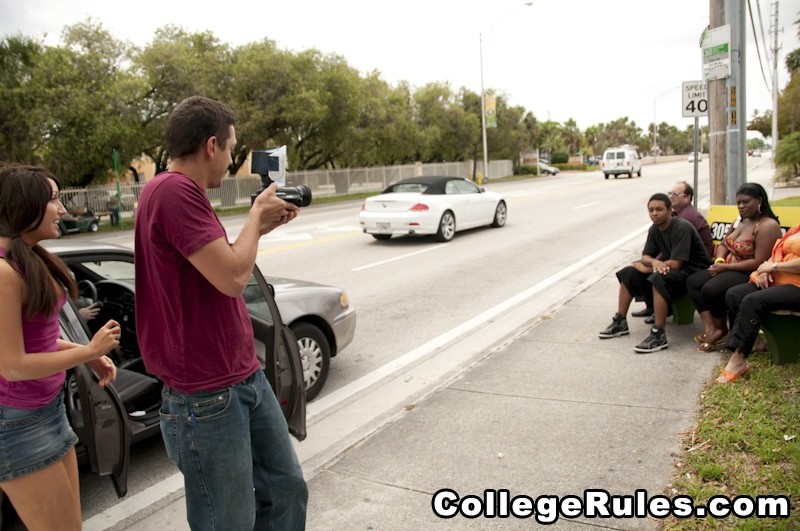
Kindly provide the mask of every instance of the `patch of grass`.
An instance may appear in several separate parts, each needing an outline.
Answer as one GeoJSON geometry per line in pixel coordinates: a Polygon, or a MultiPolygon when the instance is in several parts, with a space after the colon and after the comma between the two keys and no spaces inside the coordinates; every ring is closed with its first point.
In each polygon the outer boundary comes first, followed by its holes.
{"type": "Polygon", "coordinates": [[[719,520],[712,518],[682,520],[671,518],[661,522],[661,530],[743,529],[748,530],[772,529],[777,530],[800,529],[800,418],[800,363],[781,366],[772,365],[768,353],[754,353],[749,360],[752,367],[746,376],[733,384],[715,385],[712,379],[701,395],[697,425],[684,438],[684,453],[676,463],[676,476],[665,494],[672,496],[683,494],[692,496],[697,504],[706,504],[711,496],[722,495],[732,499],[740,495],[750,496],[783,495],[790,499],[791,515],[785,519],[737,519],[733,517],[719,520]]]}
{"type": "Polygon", "coordinates": [[[771,206],[800,206],[800,196],[791,196],[793,197],[788,197],[778,200],[771,202],[771,206]]]}

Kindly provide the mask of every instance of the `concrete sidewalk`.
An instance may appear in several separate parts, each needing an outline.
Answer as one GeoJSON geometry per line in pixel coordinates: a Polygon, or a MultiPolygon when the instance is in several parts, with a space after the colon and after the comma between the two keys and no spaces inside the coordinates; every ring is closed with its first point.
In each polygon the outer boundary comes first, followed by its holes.
{"type": "MultiPolygon", "coordinates": [[[[483,499],[485,489],[507,489],[511,496],[583,496],[586,489],[601,489],[612,495],[633,496],[637,490],[646,490],[648,496],[668,493],[683,435],[693,428],[700,390],[715,376],[724,357],[719,353],[698,353],[692,337],[703,329],[697,316],[691,325],[666,324],[670,348],[655,354],[634,354],[633,347],[647,336],[649,328],[641,319],[629,317],[630,336],[605,340],[596,338],[615,312],[618,286],[613,270],[509,342],[500,346],[423,400],[409,404],[375,431],[318,468],[309,479],[308,530],[396,530],[444,528],[457,529],[518,529],[536,526],[536,518],[439,518],[433,514],[432,499],[440,489],[451,489],[463,497],[471,494],[483,499]]],[[[183,495],[179,489],[136,522],[126,521],[112,528],[133,531],[187,530],[183,495]]],[[[559,517],[557,529],[657,529],[657,520],[650,518],[600,519],[559,517]]],[[[800,194],[800,188],[774,194],[776,198],[800,194]]],[[[639,258],[634,252],[620,264],[639,258]]],[[[636,302],[630,310],[642,308],[636,302]]]]}
{"type": "MultiPolygon", "coordinates": [[[[462,495],[482,495],[485,489],[508,489],[512,496],[580,495],[587,489],[602,489],[616,495],[632,495],[639,488],[651,495],[663,493],[674,473],[673,457],[680,452],[681,433],[692,428],[699,392],[718,367],[720,354],[697,354],[692,336],[702,329],[698,319],[693,325],[667,325],[670,348],[655,354],[636,355],[632,348],[649,333],[642,319],[629,318],[631,336],[601,341],[597,335],[614,313],[618,284],[612,272],[502,349],[492,353],[424,401],[409,406],[391,422],[320,469],[309,481],[310,494],[308,529],[428,529],[432,527],[514,529],[532,525],[534,520],[468,518],[438,519],[430,507],[434,493],[447,487],[462,495]]],[[[151,515],[123,529],[136,530],[188,529],[181,495],[151,515]]],[[[657,521],[648,519],[597,520],[561,518],[558,528],[596,527],[626,529],[655,529],[657,521]]]]}

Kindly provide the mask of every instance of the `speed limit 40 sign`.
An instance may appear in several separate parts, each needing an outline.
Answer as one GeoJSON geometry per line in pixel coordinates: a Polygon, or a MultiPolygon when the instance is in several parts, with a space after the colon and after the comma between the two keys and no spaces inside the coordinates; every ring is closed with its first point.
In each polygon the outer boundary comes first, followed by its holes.
{"type": "Polygon", "coordinates": [[[700,81],[690,81],[682,83],[683,94],[682,103],[683,107],[682,116],[687,117],[708,116],[708,101],[706,81],[702,80],[700,81]]]}

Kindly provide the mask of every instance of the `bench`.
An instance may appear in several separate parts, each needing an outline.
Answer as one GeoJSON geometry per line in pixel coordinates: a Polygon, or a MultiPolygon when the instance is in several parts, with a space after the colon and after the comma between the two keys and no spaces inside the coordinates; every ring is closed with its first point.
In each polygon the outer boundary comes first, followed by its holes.
{"type": "MultiPolygon", "coordinates": [[[[774,311],[762,318],[761,328],[766,339],[769,353],[774,364],[783,364],[800,361],[800,313],[787,311],[774,311]]],[[[731,220],[735,219],[738,215],[737,207],[732,205],[711,205],[706,216],[709,223],[716,247],[724,236],[731,224],[731,220]]],[[[781,228],[784,233],[791,227],[800,224],[800,207],[776,207],[772,206],[773,210],[780,220],[781,228]]]]}
{"type": "Polygon", "coordinates": [[[769,313],[763,318],[761,328],[765,336],[772,363],[780,365],[800,361],[800,313],[782,310],[769,313]]]}

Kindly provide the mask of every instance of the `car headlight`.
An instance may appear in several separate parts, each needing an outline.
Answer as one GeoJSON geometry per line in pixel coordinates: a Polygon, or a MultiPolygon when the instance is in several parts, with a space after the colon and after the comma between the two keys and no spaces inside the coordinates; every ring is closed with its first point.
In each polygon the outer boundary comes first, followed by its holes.
{"type": "Polygon", "coordinates": [[[349,305],[349,299],[346,293],[346,292],[343,291],[340,296],[340,304],[342,309],[346,309],[349,305]]]}

